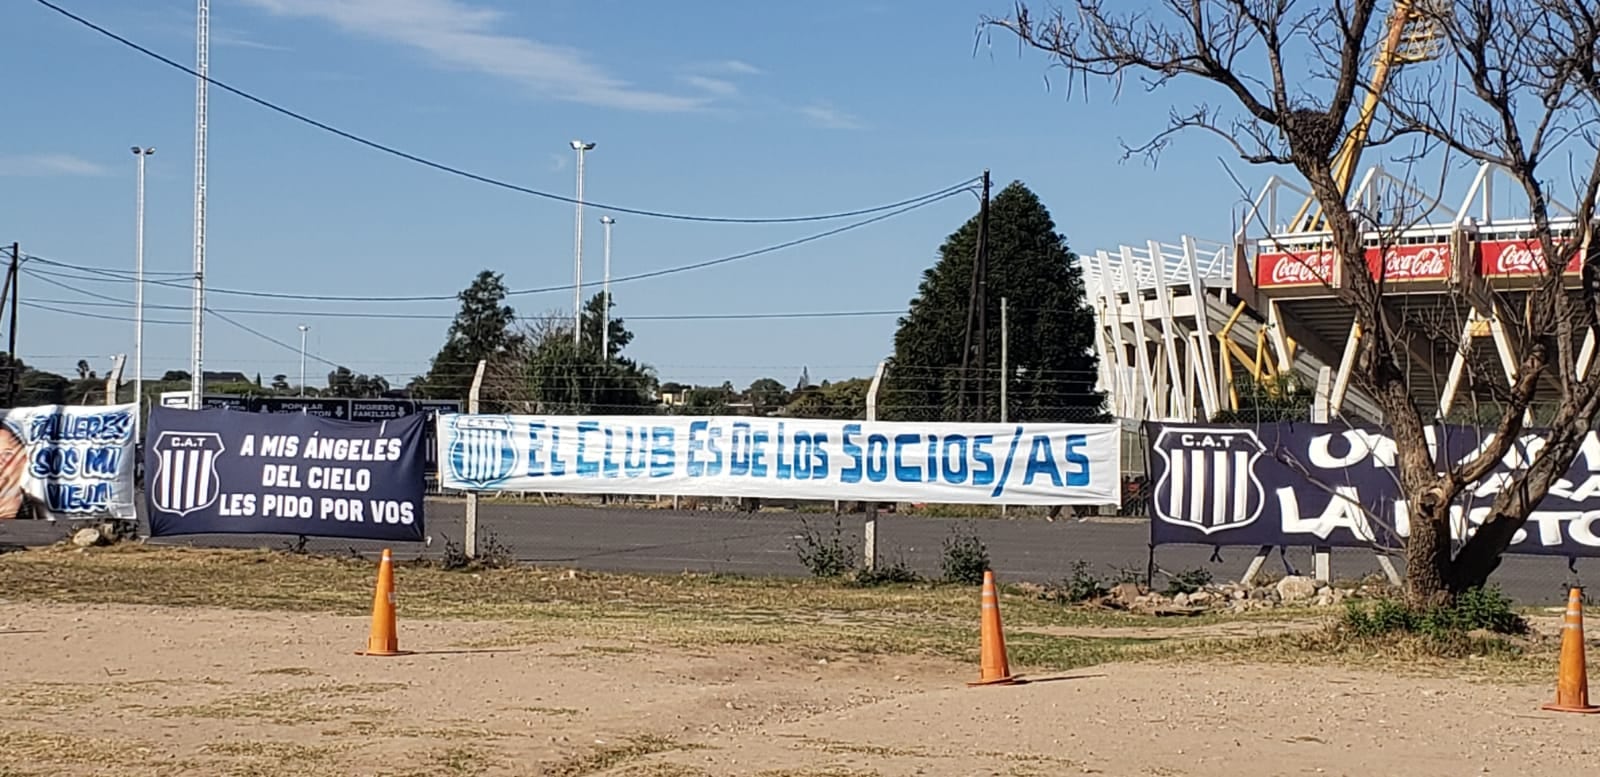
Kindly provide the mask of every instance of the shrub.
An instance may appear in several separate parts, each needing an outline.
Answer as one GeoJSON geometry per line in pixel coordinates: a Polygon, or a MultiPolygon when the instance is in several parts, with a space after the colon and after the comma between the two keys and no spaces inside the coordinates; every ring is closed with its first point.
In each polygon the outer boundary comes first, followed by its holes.
{"type": "Polygon", "coordinates": [[[986,544],[971,531],[958,526],[953,528],[943,544],[942,563],[944,580],[948,582],[969,585],[977,585],[982,583],[984,574],[989,568],[990,562],[986,544]]]}
{"type": "Polygon", "coordinates": [[[845,538],[841,519],[835,516],[831,533],[814,528],[808,519],[802,519],[800,533],[793,547],[800,562],[814,577],[823,578],[839,577],[856,569],[857,555],[855,546],[845,538]]]}
{"type": "Polygon", "coordinates": [[[1070,575],[1065,579],[1053,598],[1068,603],[1079,603],[1099,598],[1109,594],[1109,588],[1105,582],[1091,573],[1087,562],[1079,560],[1072,563],[1070,575]]]}
{"type": "Polygon", "coordinates": [[[861,569],[854,574],[850,581],[853,586],[868,587],[883,585],[916,583],[922,580],[921,576],[910,568],[903,556],[897,556],[894,561],[886,565],[880,563],[873,569],[861,569]]]}
{"type": "Polygon", "coordinates": [[[516,564],[514,554],[510,546],[500,541],[493,531],[480,528],[478,540],[478,550],[476,558],[469,558],[466,554],[464,546],[456,543],[447,536],[441,533],[444,545],[442,555],[437,564],[440,569],[448,571],[472,571],[486,569],[506,568],[516,564]]]}
{"type": "Polygon", "coordinates": [[[1526,621],[1512,609],[1511,601],[1495,587],[1470,589],[1457,595],[1452,603],[1435,608],[1415,609],[1396,599],[1380,599],[1369,610],[1354,602],[1348,602],[1340,624],[1358,637],[1375,637],[1398,633],[1413,633],[1441,639],[1456,637],[1474,630],[1484,630],[1501,634],[1523,634],[1529,630],[1526,621]]]}
{"type": "Polygon", "coordinates": [[[1191,594],[1200,591],[1213,581],[1212,573],[1204,568],[1194,568],[1168,574],[1168,585],[1164,592],[1168,596],[1175,596],[1179,594],[1191,594]]]}

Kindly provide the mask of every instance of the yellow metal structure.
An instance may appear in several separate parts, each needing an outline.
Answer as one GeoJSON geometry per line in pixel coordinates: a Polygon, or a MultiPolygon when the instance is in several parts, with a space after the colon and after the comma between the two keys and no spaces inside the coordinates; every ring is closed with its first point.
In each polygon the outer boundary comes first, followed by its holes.
{"type": "MultiPolygon", "coordinates": [[[[1432,59],[1439,54],[1441,37],[1437,22],[1441,9],[1447,8],[1448,0],[1395,0],[1386,24],[1385,33],[1374,61],[1365,96],[1355,123],[1343,141],[1334,159],[1333,175],[1342,195],[1348,196],[1362,152],[1370,138],[1371,127],[1392,73],[1404,65],[1432,59]]],[[[1237,390],[1233,384],[1234,360],[1258,383],[1269,389],[1281,383],[1275,379],[1280,364],[1293,364],[1295,345],[1292,339],[1284,336],[1285,351],[1281,362],[1268,356],[1272,338],[1266,336],[1265,327],[1257,333],[1253,357],[1227,336],[1245,306],[1241,303],[1217,335],[1221,343],[1223,379],[1227,381],[1229,405],[1234,409],[1238,408],[1237,390]]],[[[1326,219],[1315,199],[1309,197],[1299,208],[1286,234],[1308,234],[1326,230],[1326,219]]]]}

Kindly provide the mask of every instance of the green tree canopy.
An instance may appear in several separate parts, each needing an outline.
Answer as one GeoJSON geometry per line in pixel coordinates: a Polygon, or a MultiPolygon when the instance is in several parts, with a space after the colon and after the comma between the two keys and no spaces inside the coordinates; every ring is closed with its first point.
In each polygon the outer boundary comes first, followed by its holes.
{"type": "Polygon", "coordinates": [[[500,274],[484,269],[458,297],[462,305],[448,331],[445,344],[433,358],[429,372],[419,387],[426,396],[438,398],[465,398],[470,388],[477,361],[499,359],[516,348],[520,337],[514,328],[515,314],[513,308],[506,304],[507,290],[500,274]]]}
{"type": "MultiPolygon", "coordinates": [[[[1007,298],[1009,326],[1009,364],[1008,403],[1011,420],[1087,422],[1105,420],[1104,393],[1094,390],[1099,362],[1094,350],[1095,322],[1086,303],[1082,269],[1039,198],[1020,182],[1011,182],[992,199],[989,214],[986,364],[978,365],[974,341],[970,375],[985,382],[985,408],[972,409],[975,393],[969,395],[969,420],[997,420],[1001,352],[1000,299],[1007,298]]],[[[979,223],[976,215],[947,238],[939,250],[939,261],[927,271],[895,336],[895,352],[881,400],[884,418],[903,420],[968,420],[957,418],[958,392],[979,223]]]]}
{"type": "Polygon", "coordinates": [[[501,407],[515,411],[561,414],[646,414],[654,412],[653,390],[657,379],[650,368],[622,355],[620,350],[634,339],[624,322],[614,317],[610,323],[610,359],[601,359],[598,335],[602,324],[602,307],[598,294],[585,305],[582,324],[585,335],[581,343],[574,343],[571,325],[552,318],[542,325],[518,335],[506,352],[492,362],[492,372],[486,380],[485,397],[501,407]]]}

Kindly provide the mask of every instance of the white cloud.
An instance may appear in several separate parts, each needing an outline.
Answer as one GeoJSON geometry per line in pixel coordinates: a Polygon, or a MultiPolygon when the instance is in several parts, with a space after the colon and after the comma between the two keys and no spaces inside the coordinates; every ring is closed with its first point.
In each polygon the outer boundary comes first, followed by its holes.
{"type": "Polygon", "coordinates": [[[834,107],[824,102],[814,102],[797,109],[799,113],[807,118],[817,126],[830,129],[861,129],[865,126],[860,119],[834,107]]]}
{"type": "Polygon", "coordinates": [[[96,176],[105,174],[107,170],[101,165],[70,154],[60,153],[41,153],[37,154],[0,156],[0,176],[11,177],[96,176]]]}
{"type": "Polygon", "coordinates": [[[755,66],[739,60],[723,60],[723,61],[707,63],[697,69],[709,72],[714,72],[732,75],[758,75],[765,74],[763,70],[755,66]]]}
{"type": "Polygon", "coordinates": [[[210,43],[218,46],[244,48],[266,51],[281,52],[292,51],[288,47],[259,41],[239,33],[214,29],[210,30],[210,43]]]}
{"type": "Polygon", "coordinates": [[[680,78],[684,83],[692,87],[713,95],[724,97],[730,97],[738,94],[740,87],[728,80],[697,75],[687,75],[680,78]]]}
{"type": "Polygon", "coordinates": [[[446,66],[497,77],[521,84],[543,97],[591,105],[639,111],[678,112],[700,109],[711,101],[707,96],[685,96],[639,88],[607,72],[577,49],[494,32],[506,22],[505,13],[459,0],[243,0],[249,4],[281,16],[321,19],[347,32],[413,48],[446,66]]]}

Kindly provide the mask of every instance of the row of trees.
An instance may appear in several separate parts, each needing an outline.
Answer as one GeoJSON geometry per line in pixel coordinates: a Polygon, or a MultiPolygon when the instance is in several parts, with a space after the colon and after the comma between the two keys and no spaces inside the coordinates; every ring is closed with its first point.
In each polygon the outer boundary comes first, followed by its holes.
{"type": "MultiPolygon", "coordinates": [[[[982,406],[965,413],[966,420],[997,420],[1001,361],[1000,304],[1006,299],[1011,333],[1005,369],[1011,419],[1086,421],[1104,420],[1104,395],[1094,389],[1099,365],[1093,348],[1094,318],[1086,303],[1081,268],[1039,197],[1018,181],[996,195],[989,208],[987,277],[988,343],[981,351],[965,338],[969,295],[979,240],[979,215],[975,215],[945,240],[898,327],[885,385],[881,389],[879,417],[888,420],[958,420],[962,372],[993,387],[982,406]],[[981,365],[971,357],[978,351],[986,356],[981,365]]],[[[615,304],[598,293],[589,299],[581,316],[582,338],[575,342],[570,319],[552,315],[523,321],[508,302],[508,290],[501,275],[485,269],[458,296],[460,307],[428,372],[406,386],[420,397],[465,398],[479,359],[487,363],[480,399],[487,408],[513,412],[642,414],[666,411],[699,414],[734,412],[802,417],[863,418],[870,379],[860,378],[812,386],[804,375],[793,390],[774,378],[758,379],[742,392],[729,383],[717,387],[661,382],[653,368],[626,355],[634,335],[620,318],[610,317],[608,353],[599,353],[605,306],[615,304]]]]}

